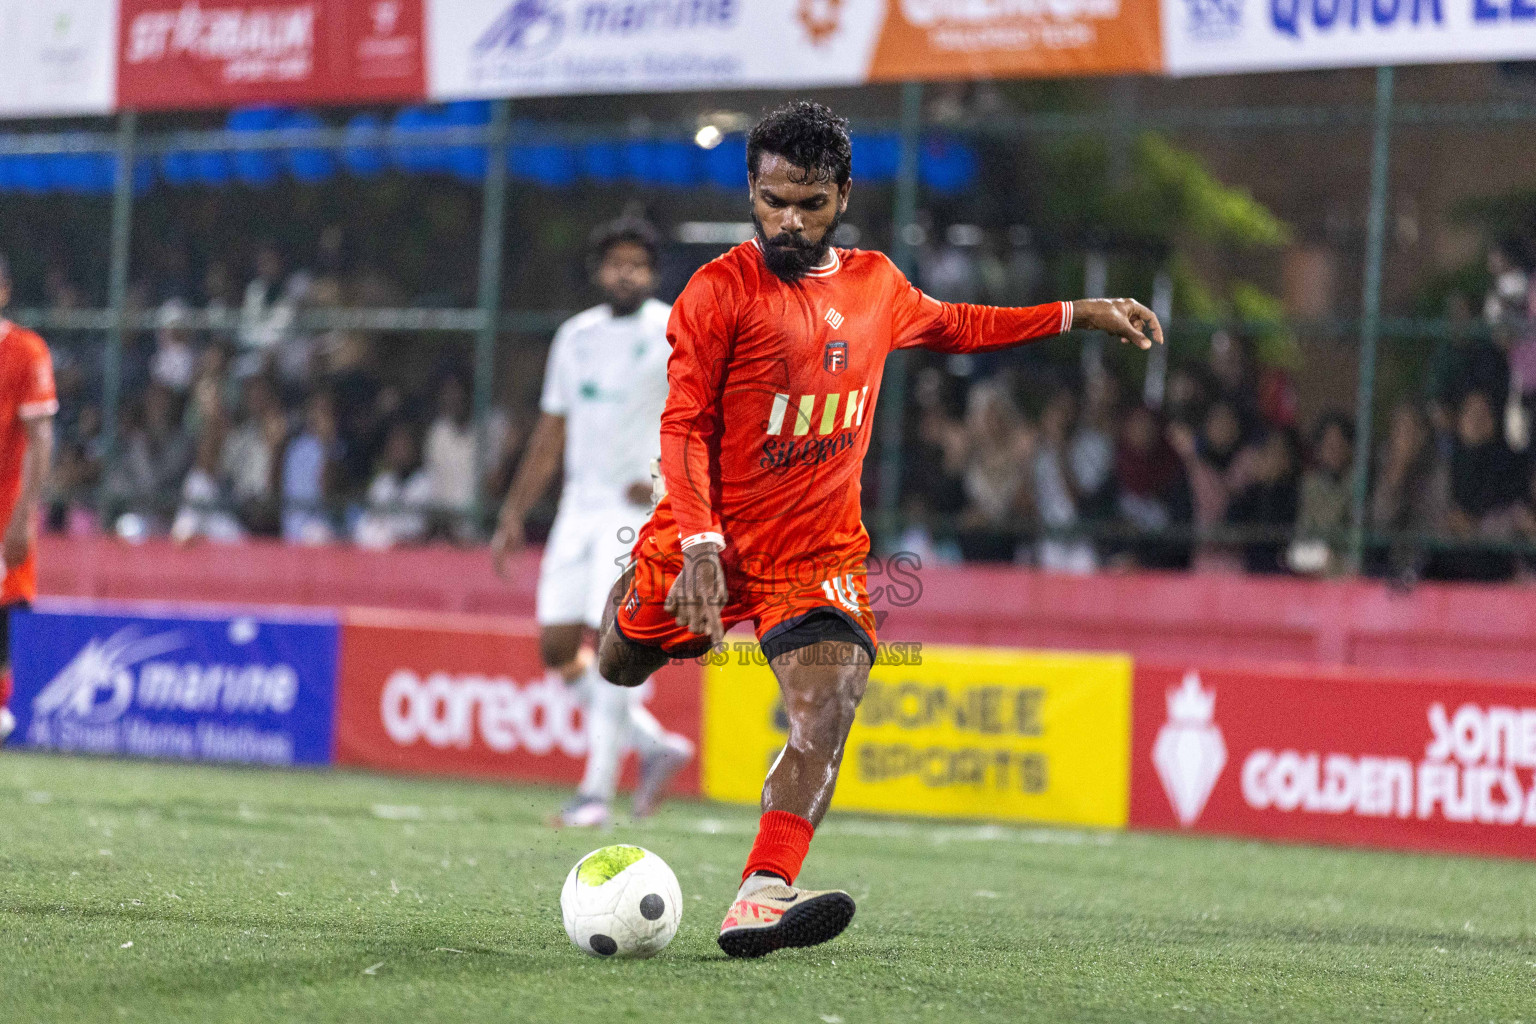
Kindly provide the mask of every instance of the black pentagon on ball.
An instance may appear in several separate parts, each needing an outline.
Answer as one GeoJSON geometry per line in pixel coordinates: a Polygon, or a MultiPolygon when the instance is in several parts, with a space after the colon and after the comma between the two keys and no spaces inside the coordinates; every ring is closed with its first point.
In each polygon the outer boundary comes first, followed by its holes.
{"type": "Polygon", "coordinates": [[[604,934],[596,934],[591,937],[590,942],[592,950],[602,956],[613,956],[618,950],[618,946],[614,939],[604,934]]]}
{"type": "Polygon", "coordinates": [[[653,921],[659,919],[663,914],[665,907],[663,899],[659,894],[651,893],[642,898],[639,905],[641,915],[647,920],[653,921]]]}

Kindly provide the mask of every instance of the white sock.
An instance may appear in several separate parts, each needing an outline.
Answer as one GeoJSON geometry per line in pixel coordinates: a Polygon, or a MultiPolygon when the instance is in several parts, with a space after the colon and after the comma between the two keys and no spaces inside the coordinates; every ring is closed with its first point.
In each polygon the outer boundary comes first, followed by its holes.
{"type": "Polygon", "coordinates": [[[583,778],[578,788],[579,796],[611,803],[615,795],[629,721],[629,702],[626,690],[601,678],[594,663],[584,674],[580,684],[585,689],[587,698],[585,712],[588,751],[583,778]]]}
{"type": "Polygon", "coordinates": [[[784,885],[784,881],[777,876],[754,874],[744,879],[735,898],[739,900],[749,897],[756,892],[766,887],[784,885]]]}

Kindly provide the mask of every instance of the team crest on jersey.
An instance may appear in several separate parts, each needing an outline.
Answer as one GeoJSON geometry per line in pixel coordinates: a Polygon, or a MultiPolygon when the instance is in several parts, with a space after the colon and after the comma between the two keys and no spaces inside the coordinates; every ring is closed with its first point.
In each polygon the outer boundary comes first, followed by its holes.
{"type": "Polygon", "coordinates": [[[826,344],[824,352],[824,369],[833,374],[840,374],[847,366],[848,360],[847,343],[843,341],[831,341],[826,344]]]}

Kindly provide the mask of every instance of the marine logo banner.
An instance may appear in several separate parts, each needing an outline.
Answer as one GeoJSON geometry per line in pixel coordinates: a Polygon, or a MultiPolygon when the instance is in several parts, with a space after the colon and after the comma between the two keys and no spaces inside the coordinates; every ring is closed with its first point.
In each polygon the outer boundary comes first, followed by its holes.
{"type": "Polygon", "coordinates": [[[339,626],[333,617],[318,615],[301,619],[278,619],[267,615],[119,614],[76,609],[50,602],[37,611],[12,613],[12,645],[18,739],[31,747],[83,753],[288,765],[329,763],[331,750],[333,698],[339,626]]]}

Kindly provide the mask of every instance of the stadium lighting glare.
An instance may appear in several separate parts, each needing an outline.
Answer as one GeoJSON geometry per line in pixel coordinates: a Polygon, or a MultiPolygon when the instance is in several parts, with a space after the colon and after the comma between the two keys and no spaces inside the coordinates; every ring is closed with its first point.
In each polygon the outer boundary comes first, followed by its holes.
{"type": "Polygon", "coordinates": [[[719,127],[713,124],[706,124],[699,129],[695,136],[694,140],[699,147],[708,150],[716,148],[724,139],[724,134],[719,127]]]}

